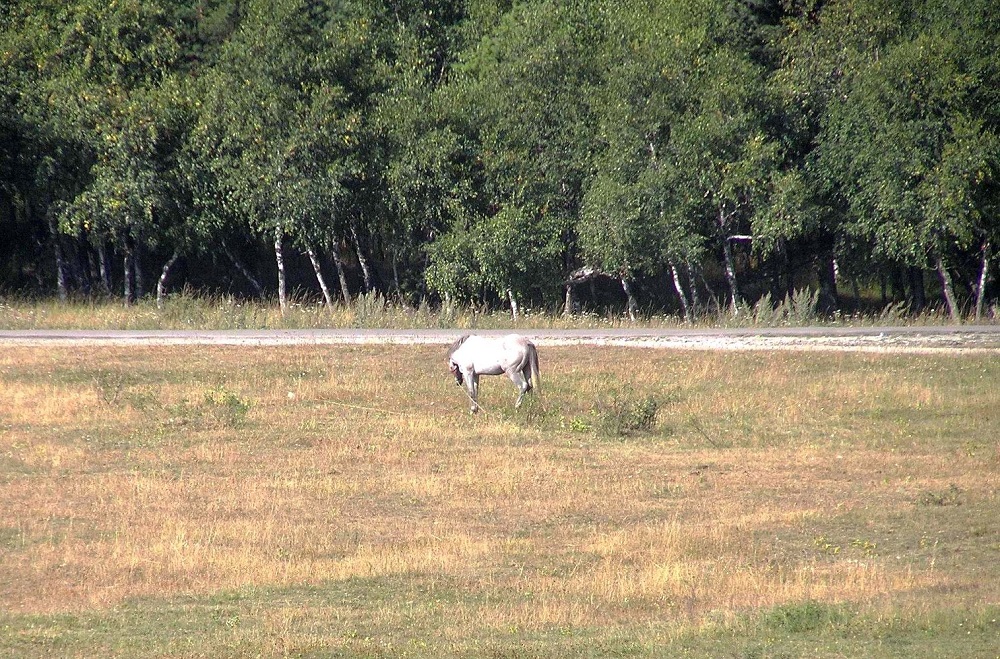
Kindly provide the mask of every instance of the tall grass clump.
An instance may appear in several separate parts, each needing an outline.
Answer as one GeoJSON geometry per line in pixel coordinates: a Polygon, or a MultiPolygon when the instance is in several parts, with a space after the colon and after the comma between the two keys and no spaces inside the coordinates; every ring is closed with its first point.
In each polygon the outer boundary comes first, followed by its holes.
{"type": "MultiPolygon", "coordinates": [[[[360,328],[432,329],[437,328],[484,329],[586,329],[712,327],[772,327],[841,324],[878,326],[899,325],[936,325],[953,323],[940,309],[929,308],[915,315],[906,302],[890,302],[880,309],[863,312],[822,314],[818,308],[819,292],[808,288],[798,289],[777,302],[767,293],[754,303],[740,302],[735,310],[718,300],[702,308],[689,322],[680,315],[647,313],[632,321],[622,309],[610,307],[602,311],[585,311],[565,317],[561,309],[523,309],[516,319],[507,309],[452,302],[438,305],[424,298],[412,305],[374,291],[359,295],[347,303],[339,302],[329,307],[313,294],[300,291],[293,293],[284,312],[275,299],[249,299],[227,294],[207,294],[186,288],[167,296],[160,307],[149,297],[127,306],[117,299],[83,298],[63,302],[50,298],[41,299],[0,297],[0,329],[229,330],[360,328]]],[[[1000,316],[996,304],[975,322],[994,323],[1000,316]]]]}
{"type": "Polygon", "coordinates": [[[774,301],[770,293],[766,293],[753,304],[741,300],[736,306],[735,311],[729,307],[721,307],[707,317],[714,317],[717,324],[724,326],[770,328],[768,327],[802,326],[827,323],[830,319],[821,314],[818,307],[819,291],[806,288],[794,290],[779,301],[774,301]]]}
{"type": "Polygon", "coordinates": [[[626,384],[618,387],[609,393],[601,396],[595,402],[592,412],[594,418],[593,427],[599,436],[614,438],[622,438],[649,431],[654,428],[660,403],[654,395],[638,393],[633,386],[626,384]]]}

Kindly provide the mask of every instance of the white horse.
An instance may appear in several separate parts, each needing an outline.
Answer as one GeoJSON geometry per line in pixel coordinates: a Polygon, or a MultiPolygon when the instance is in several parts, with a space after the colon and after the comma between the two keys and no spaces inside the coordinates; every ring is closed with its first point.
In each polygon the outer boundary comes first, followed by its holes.
{"type": "Polygon", "coordinates": [[[524,394],[540,384],[537,349],[535,345],[525,337],[518,335],[510,335],[498,338],[465,335],[458,339],[450,348],[448,358],[449,369],[456,379],[456,385],[464,385],[471,402],[470,412],[475,413],[479,410],[478,399],[478,384],[480,375],[497,375],[506,374],[518,388],[519,394],[514,407],[520,406],[524,394]]]}

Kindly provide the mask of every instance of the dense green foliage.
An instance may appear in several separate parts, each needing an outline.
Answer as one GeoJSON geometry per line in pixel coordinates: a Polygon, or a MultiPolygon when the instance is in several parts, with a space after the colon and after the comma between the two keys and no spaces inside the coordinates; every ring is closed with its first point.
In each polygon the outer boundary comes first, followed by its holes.
{"type": "Polygon", "coordinates": [[[995,314],[996,245],[1000,242],[1000,18],[985,0],[390,0],[72,0],[16,0],[0,9],[0,290],[38,295],[123,295],[128,300],[181,287],[287,298],[291,289],[333,301],[373,290],[403,300],[573,309],[607,303],[691,315],[711,305],[735,310],[813,287],[824,312],[861,303],[903,301],[913,310],[934,304],[953,316],[995,314]]]}

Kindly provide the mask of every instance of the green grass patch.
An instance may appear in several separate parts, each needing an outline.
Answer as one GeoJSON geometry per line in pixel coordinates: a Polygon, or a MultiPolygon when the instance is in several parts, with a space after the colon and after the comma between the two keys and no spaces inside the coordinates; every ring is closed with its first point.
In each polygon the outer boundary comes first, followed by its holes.
{"type": "MultiPolygon", "coordinates": [[[[668,620],[640,630],[614,630],[566,625],[533,630],[497,626],[481,628],[475,638],[454,638],[443,632],[452,616],[465,614],[477,597],[449,585],[411,580],[365,580],[281,590],[249,588],[210,596],[130,601],[112,611],[82,614],[30,615],[0,615],[1,650],[25,659],[60,656],[160,657],[164,656],[419,657],[676,657],[722,656],[733,657],[853,657],[916,658],[963,657],[988,659],[996,656],[996,640],[1000,632],[1000,607],[914,614],[890,609],[876,613],[860,611],[850,605],[802,601],[740,617],[732,623],[710,625],[696,632],[679,632],[668,620]]],[[[480,599],[479,606],[490,606],[490,599],[480,599]]]]}

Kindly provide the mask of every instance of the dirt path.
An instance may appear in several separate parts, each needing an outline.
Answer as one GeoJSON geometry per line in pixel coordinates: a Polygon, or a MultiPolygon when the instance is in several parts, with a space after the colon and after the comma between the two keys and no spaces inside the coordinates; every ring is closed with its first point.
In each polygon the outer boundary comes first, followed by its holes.
{"type": "MultiPolygon", "coordinates": [[[[518,329],[541,345],[614,345],[666,349],[722,350],[837,350],[928,353],[953,352],[980,352],[1000,354],[1000,324],[946,327],[880,327],[874,328],[816,327],[763,329],[659,329],[557,330],[518,329]]],[[[243,345],[252,346],[364,344],[449,344],[463,333],[504,334],[511,330],[438,330],[326,329],[319,330],[157,331],[63,330],[0,331],[0,349],[7,346],[164,345],[243,345]]]]}

